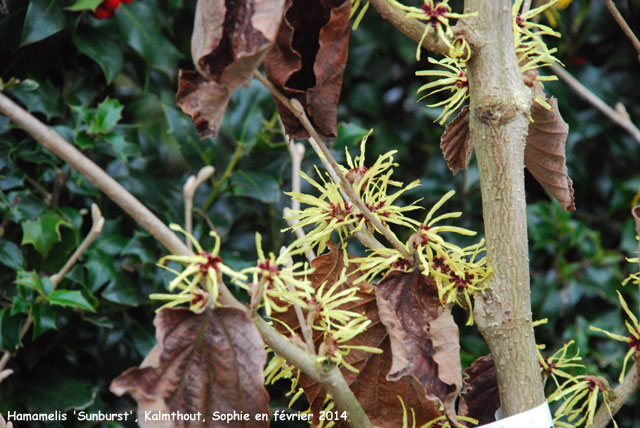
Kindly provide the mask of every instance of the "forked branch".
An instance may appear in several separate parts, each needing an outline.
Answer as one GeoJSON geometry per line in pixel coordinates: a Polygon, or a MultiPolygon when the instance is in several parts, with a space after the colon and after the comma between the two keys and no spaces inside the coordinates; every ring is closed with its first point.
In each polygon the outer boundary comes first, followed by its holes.
{"type": "MultiPolygon", "coordinates": [[[[64,139],[56,132],[0,92],[0,113],[6,116],[40,143],[80,172],[138,222],[146,230],[175,255],[193,255],[181,239],[175,234],[145,206],[97,165],[64,139]]],[[[297,347],[256,314],[254,319],[264,341],[278,354],[323,386],[332,396],[337,406],[349,414],[352,428],[371,428],[372,425],[337,367],[327,369],[317,364],[314,356],[297,347]]],[[[220,289],[220,300],[223,304],[244,310],[248,310],[222,285],[220,289]]]]}

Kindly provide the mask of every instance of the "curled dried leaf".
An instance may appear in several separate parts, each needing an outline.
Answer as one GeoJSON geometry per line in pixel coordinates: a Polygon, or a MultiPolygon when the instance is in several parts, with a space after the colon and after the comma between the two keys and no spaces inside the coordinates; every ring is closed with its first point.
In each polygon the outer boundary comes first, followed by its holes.
{"type": "Polygon", "coordinates": [[[446,127],[440,141],[440,147],[449,168],[455,176],[460,171],[466,169],[469,163],[473,147],[469,129],[469,106],[464,106],[455,118],[446,127]]]}
{"type": "Polygon", "coordinates": [[[393,271],[386,275],[376,287],[376,297],[381,322],[385,325],[391,341],[393,363],[387,378],[393,381],[410,375],[425,388],[427,398],[441,403],[451,421],[456,422],[455,402],[462,385],[459,340],[459,331],[449,310],[442,306],[438,297],[437,287],[434,281],[417,271],[411,272],[393,271]]]}
{"type": "MultiPolygon", "coordinates": [[[[382,350],[383,354],[375,354],[358,350],[354,350],[344,358],[346,362],[357,369],[358,374],[342,368],[344,378],[374,426],[387,427],[397,427],[402,426],[403,411],[397,396],[401,397],[406,406],[413,409],[416,414],[416,421],[419,426],[442,415],[435,403],[427,398],[423,387],[408,377],[393,381],[386,378],[391,366],[391,353],[389,336],[386,329],[379,319],[376,301],[370,284],[361,282],[358,296],[361,300],[344,305],[341,309],[363,313],[372,321],[367,330],[354,338],[346,345],[374,347],[382,350]]],[[[332,283],[338,280],[345,266],[343,254],[337,245],[329,242],[330,252],[317,257],[311,264],[316,269],[310,278],[316,290],[324,282],[332,283]]],[[[322,410],[326,395],[321,386],[302,374],[299,382],[311,404],[311,409],[317,425],[320,410],[322,410]]],[[[292,307],[287,313],[274,315],[286,323],[296,331],[300,330],[292,307]]],[[[350,281],[342,285],[342,289],[353,286],[352,282],[358,278],[357,265],[351,262],[347,268],[350,281]]],[[[347,422],[338,420],[334,428],[348,427],[347,422]]],[[[321,341],[320,334],[314,334],[314,340],[317,349],[321,341]]]]}
{"type": "Polygon", "coordinates": [[[496,420],[495,414],[500,406],[500,403],[496,371],[491,355],[487,355],[477,359],[470,367],[464,370],[464,385],[461,395],[459,407],[459,415],[477,419],[479,425],[487,424],[496,420]]]}
{"type": "Polygon", "coordinates": [[[234,308],[220,307],[197,314],[185,308],[162,309],[154,321],[158,343],[139,367],[129,369],[112,381],[110,389],[115,395],[131,394],[138,403],[138,420],[141,427],[183,426],[184,422],[175,420],[163,425],[144,416],[150,410],[152,415],[176,411],[192,414],[201,413],[202,419],[189,426],[210,427],[219,427],[220,422],[211,420],[211,413],[217,411],[225,413],[241,410],[250,416],[249,421],[230,421],[224,427],[241,428],[268,427],[268,422],[256,421],[254,416],[259,413],[269,413],[268,396],[263,384],[263,368],[266,361],[266,354],[261,336],[253,323],[245,312],[234,308]]]}
{"type": "Polygon", "coordinates": [[[191,116],[199,133],[204,137],[217,135],[223,115],[232,93],[238,87],[248,83],[254,70],[260,65],[274,41],[282,18],[284,0],[249,0],[245,1],[225,0],[198,0],[191,49],[196,68],[195,72],[181,72],[176,102],[183,111],[191,116]]]}
{"type": "MultiPolygon", "coordinates": [[[[321,136],[327,138],[335,138],[337,131],[337,109],[347,57],[350,31],[349,19],[352,2],[345,0],[313,0],[299,1],[287,0],[285,16],[277,36],[276,44],[265,59],[265,69],[268,79],[282,92],[288,97],[297,99],[302,105],[310,120],[321,136]]],[[[300,139],[309,137],[308,133],[297,119],[287,108],[274,98],[287,133],[293,138],[300,139]]]]}
{"type": "Polygon", "coordinates": [[[526,143],[524,161],[526,167],[547,192],[557,199],[565,210],[575,210],[572,181],[568,174],[566,164],[565,148],[568,131],[568,125],[562,118],[559,112],[556,98],[547,98],[546,102],[553,108],[549,110],[535,101],[531,106],[531,116],[534,121],[530,123],[526,143]]]}

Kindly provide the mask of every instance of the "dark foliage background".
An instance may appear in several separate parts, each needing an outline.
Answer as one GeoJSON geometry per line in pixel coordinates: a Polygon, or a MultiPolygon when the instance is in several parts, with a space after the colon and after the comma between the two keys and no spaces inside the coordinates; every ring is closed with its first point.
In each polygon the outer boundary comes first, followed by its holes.
{"type": "MultiPolygon", "coordinates": [[[[207,246],[212,244],[206,234],[212,225],[223,236],[223,260],[235,267],[247,266],[255,258],[254,232],[259,230],[273,250],[290,238],[280,214],[289,201],[282,192],[290,189],[290,158],[268,92],[256,83],[235,93],[219,138],[200,140],[188,119],[174,104],[178,68],[192,69],[189,46],[195,0],[137,0],[121,6],[110,20],[96,20],[90,13],[65,10],[72,0],[7,0],[8,13],[0,15],[0,76],[6,83],[12,76],[27,81],[7,93],[84,151],[166,222],[183,223],[182,183],[204,165],[216,166],[215,179],[197,190],[194,234],[207,246]]],[[[15,373],[0,384],[0,414],[12,410],[34,412],[56,411],[121,412],[134,409],[133,399],[116,397],[107,390],[111,380],[127,368],[138,364],[154,343],[152,321],[156,305],[148,300],[148,293],[164,290],[169,277],[154,264],[166,251],[89,182],[0,116],[0,348],[17,352],[8,365],[15,373]],[[74,305],[63,307],[39,294],[40,278],[57,272],[90,228],[89,206],[96,202],[108,220],[100,237],[57,288],[82,293],[74,305]],[[19,344],[19,331],[30,311],[36,326],[19,344]]],[[[615,385],[626,347],[590,333],[589,324],[622,334],[624,329],[615,291],[624,277],[636,267],[623,260],[636,252],[635,234],[629,210],[640,189],[640,145],[560,82],[547,84],[548,91],[559,99],[560,111],[570,126],[567,154],[569,174],[574,180],[577,212],[565,214],[530,176],[526,178],[534,319],[549,318],[548,324],[537,328],[537,339],[551,351],[571,339],[576,340],[590,371],[606,376],[615,385]]],[[[439,113],[417,102],[416,90],[423,82],[413,74],[427,63],[415,64],[415,46],[370,10],[359,29],[353,33],[339,112],[340,132],[334,146],[339,157],[344,147],[354,148],[368,128],[376,129],[367,153],[369,160],[389,150],[398,150],[396,175],[406,182],[419,178],[423,186],[406,197],[428,207],[452,187],[458,191],[448,209],[463,211],[462,226],[483,230],[478,175],[474,158],[468,171],[452,177],[439,151],[439,138],[444,128],[432,123],[439,113]]],[[[640,118],[639,64],[635,53],[600,1],[575,0],[562,14],[558,55],[569,71],[609,104],[623,103],[632,119],[640,118]]],[[[474,328],[463,328],[463,365],[488,352],[474,328]]],[[[640,29],[640,2],[617,2],[632,28],[640,29]]],[[[620,413],[619,426],[634,427],[640,419],[634,400],[620,413]]],[[[273,408],[286,407],[285,384],[271,388],[273,408]]],[[[629,285],[622,292],[633,307],[638,308],[638,291],[629,285]]],[[[311,175],[316,157],[308,149],[303,169],[311,175]]],[[[66,422],[64,426],[92,426],[81,422],[66,422]]]]}

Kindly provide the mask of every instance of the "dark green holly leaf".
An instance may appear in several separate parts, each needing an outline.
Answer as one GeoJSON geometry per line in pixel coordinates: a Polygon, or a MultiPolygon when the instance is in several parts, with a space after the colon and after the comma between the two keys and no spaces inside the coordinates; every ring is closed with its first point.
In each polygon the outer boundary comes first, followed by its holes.
{"type": "Polygon", "coordinates": [[[72,373],[54,373],[48,372],[37,376],[33,376],[20,385],[20,393],[28,410],[35,413],[40,412],[53,412],[58,411],[65,412],[75,409],[83,409],[92,404],[96,396],[97,388],[89,388],[85,382],[79,379],[74,377],[72,373]]]}
{"type": "Polygon", "coordinates": [[[22,245],[31,244],[42,256],[46,258],[50,249],[61,239],[60,228],[63,226],[71,228],[71,225],[56,212],[49,209],[36,220],[32,220],[26,221],[21,224],[23,233],[22,245]]]}
{"type": "Polygon", "coordinates": [[[131,327],[127,329],[127,331],[131,338],[136,349],[143,357],[147,355],[155,345],[157,342],[154,333],[153,329],[141,324],[134,320],[133,321],[131,327]]]}
{"type": "Polygon", "coordinates": [[[81,292],[77,290],[55,290],[48,294],[47,298],[52,305],[55,305],[67,307],[75,307],[87,310],[91,312],[95,312],[95,310],[86,300],[83,296],[81,292]]]}
{"type": "Polygon", "coordinates": [[[8,350],[12,352],[18,348],[21,344],[20,333],[25,317],[21,315],[10,316],[10,309],[2,309],[0,312],[0,349],[4,350],[8,350]]]}
{"type": "Polygon", "coordinates": [[[76,11],[80,11],[87,10],[94,11],[101,4],[103,0],[78,0],[71,6],[66,8],[67,10],[76,11]]]}
{"type": "Polygon", "coordinates": [[[117,99],[110,99],[108,98],[98,105],[95,116],[89,126],[88,132],[94,134],[103,133],[107,133],[112,130],[121,118],[123,107],[117,99]]]}
{"type": "Polygon", "coordinates": [[[163,35],[162,30],[163,25],[157,12],[157,6],[155,2],[141,1],[136,1],[122,6],[115,17],[120,29],[124,41],[144,59],[149,66],[161,70],[173,79],[176,70],[178,61],[182,56],[172,43],[163,35]]]}
{"type": "Polygon", "coordinates": [[[277,180],[274,176],[259,171],[237,170],[233,175],[231,180],[232,184],[233,193],[239,196],[243,196],[259,200],[266,203],[274,203],[280,200],[280,188],[277,180]]]}
{"type": "MultiPolygon", "coordinates": [[[[118,45],[112,40],[108,33],[95,28],[92,28],[85,31],[79,30],[73,37],[73,42],[79,50],[97,63],[102,70],[105,76],[107,84],[111,83],[116,75],[122,70],[123,64],[123,58],[122,51],[118,45]]],[[[96,0],[80,0],[87,2],[95,2],[96,0]]],[[[97,0],[97,5],[102,1],[97,0]]]]}
{"type": "Polygon", "coordinates": [[[46,293],[44,289],[42,279],[36,272],[21,270],[19,270],[16,282],[17,284],[37,291],[40,295],[45,295],[46,293]]]}
{"type": "Polygon", "coordinates": [[[10,268],[16,270],[22,266],[24,262],[23,256],[20,248],[13,242],[5,239],[5,240],[0,241],[0,263],[1,263],[10,268]]]}
{"type": "Polygon", "coordinates": [[[33,338],[34,339],[38,337],[47,331],[56,329],[56,321],[57,315],[54,309],[47,305],[32,305],[31,315],[34,321],[33,338]]]}
{"type": "Polygon", "coordinates": [[[339,123],[338,128],[337,138],[334,142],[333,147],[335,149],[342,149],[353,146],[359,143],[362,139],[369,131],[355,124],[351,123],[339,123]]]}
{"type": "Polygon", "coordinates": [[[126,140],[122,134],[115,132],[111,132],[105,136],[104,141],[108,142],[113,152],[120,161],[125,162],[129,158],[136,154],[133,145],[126,140]]]}
{"type": "Polygon", "coordinates": [[[139,286],[131,283],[127,278],[122,275],[118,275],[117,279],[110,282],[101,294],[103,298],[112,302],[130,306],[138,306],[146,301],[141,294],[139,290],[139,286]]]}
{"type": "Polygon", "coordinates": [[[36,90],[23,90],[19,87],[8,92],[25,106],[27,110],[33,113],[36,112],[44,114],[47,120],[57,117],[62,117],[64,113],[61,96],[59,90],[48,80],[44,80],[36,90]]]}
{"type": "Polygon", "coordinates": [[[22,313],[27,314],[29,309],[30,303],[25,299],[21,293],[17,293],[13,299],[10,315],[13,316],[16,314],[20,314],[22,313]]]}
{"type": "Polygon", "coordinates": [[[65,18],[61,6],[57,0],[30,0],[26,15],[23,29],[21,47],[44,39],[64,29],[65,23],[65,18]]]}
{"type": "Polygon", "coordinates": [[[10,192],[8,196],[9,203],[15,206],[15,208],[12,212],[10,218],[16,223],[21,223],[26,220],[34,219],[38,217],[47,209],[47,205],[42,199],[35,196],[29,191],[10,192]]]}
{"type": "Polygon", "coordinates": [[[142,263],[154,263],[157,259],[151,249],[153,245],[147,233],[135,230],[133,238],[129,240],[121,252],[122,255],[129,255],[134,256],[142,263]]]}

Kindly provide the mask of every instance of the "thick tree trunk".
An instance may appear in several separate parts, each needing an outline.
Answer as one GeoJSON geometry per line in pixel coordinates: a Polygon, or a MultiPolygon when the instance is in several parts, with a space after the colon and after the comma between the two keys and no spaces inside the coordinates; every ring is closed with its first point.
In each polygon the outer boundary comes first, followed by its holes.
{"type": "Polygon", "coordinates": [[[476,42],[473,57],[468,64],[470,87],[470,128],[476,151],[480,173],[488,263],[495,271],[488,280],[489,289],[476,299],[474,316],[480,331],[489,345],[497,370],[502,410],[505,416],[514,415],[544,403],[545,399],[536,352],[530,304],[529,269],[524,182],[524,151],[532,93],[523,83],[517,64],[512,29],[511,4],[510,0],[466,0],[465,11],[477,11],[479,15],[466,21],[476,42]]]}

